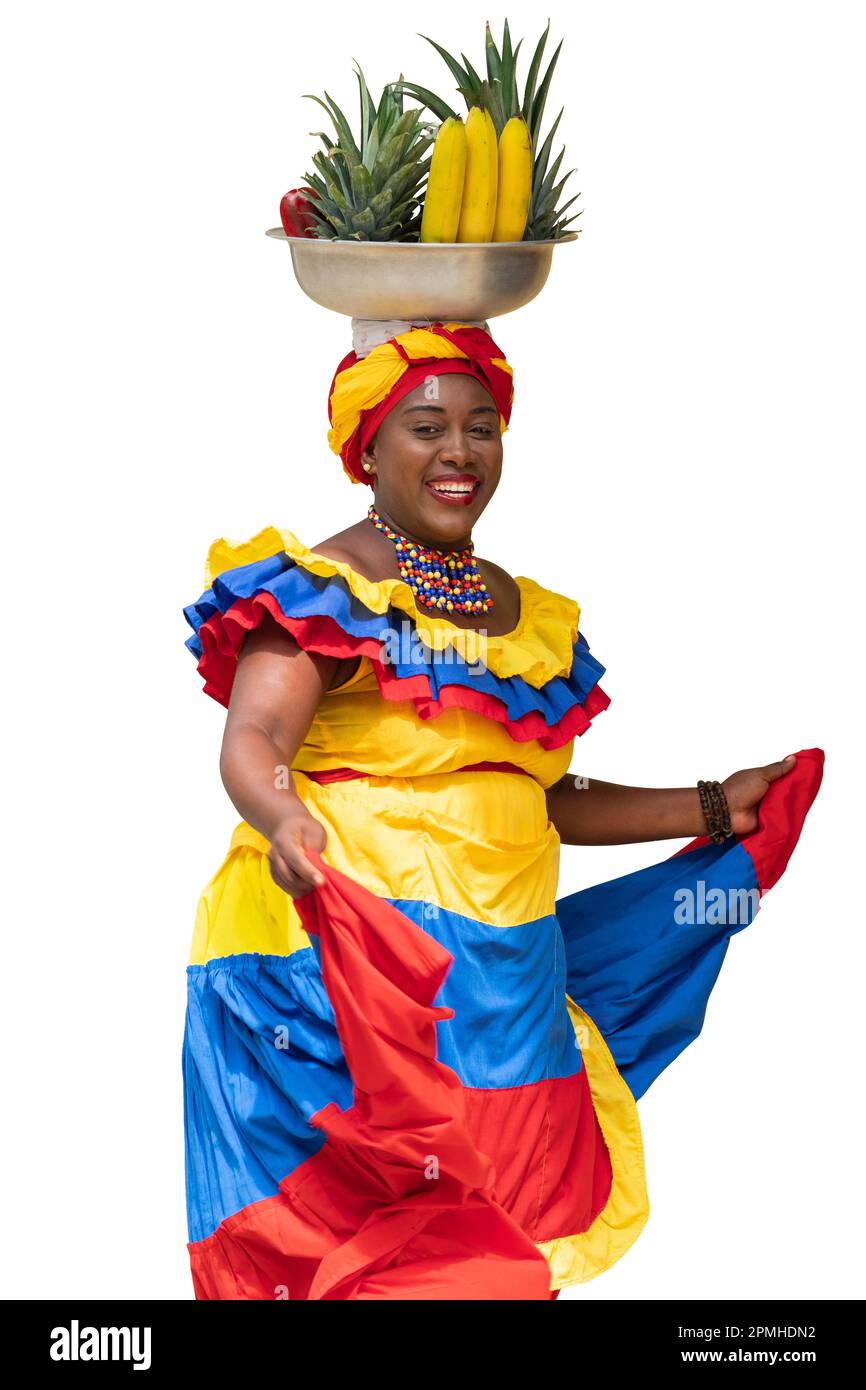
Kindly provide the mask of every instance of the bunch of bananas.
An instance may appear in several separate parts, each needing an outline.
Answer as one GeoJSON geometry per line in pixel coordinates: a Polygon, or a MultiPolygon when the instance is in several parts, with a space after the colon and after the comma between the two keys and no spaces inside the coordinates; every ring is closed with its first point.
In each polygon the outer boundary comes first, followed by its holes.
{"type": "Polygon", "coordinates": [[[507,121],[498,140],[490,110],[472,105],[465,124],[457,115],[447,117],[441,124],[432,155],[420,231],[421,242],[461,242],[520,241],[524,236],[530,207],[533,168],[531,140],[527,124],[519,114],[507,121]]]}
{"type": "MultiPolygon", "coordinates": [[[[464,196],[472,206],[496,202],[496,192],[489,194],[490,172],[492,161],[489,151],[491,140],[499,139],[498,163],[499,195],[503,213],[495,215],[492,239],[545,240],[559,238],[581,213],[567,213],[580,194],[560,201],[573,169],[560,176],[565,149],[552,159],[554,141],[563,112],[559,112],[546,135],[542,134],[547,100],[561,47],[561,42],[544,68],[544,55],[550,28],[549,23],[536,44],[522,89],[518,81],[518,56],[523,40],[514,45],[506,19],[500,47],[496,45],[488,23],[485,34],[485,77],[461,53],[462,63],[432,38],[427,40],[444,60],[469,110],[465,133],[467,148],[464,196]],[[530,162],[528,211],[521,224],[521,211],[525,195],[527,154],[530,162]]],[[[441,123],[442,156],[439,161],[434,150],[433,167],[440,162],[447,188],[456,178],[461,159],[460,121],[452,107],[437,94],[419,84],[401,79],[398,86],[422,102],[441,123]]],[[[440,209],[449,206],[449,195],[438,193],[431,168],[430,185],[434,192],[427,235],[422,231],[421,240],[447,240],[440,227],[448,228],[454,216],[443,215],[440,223],[440,209]]]]}

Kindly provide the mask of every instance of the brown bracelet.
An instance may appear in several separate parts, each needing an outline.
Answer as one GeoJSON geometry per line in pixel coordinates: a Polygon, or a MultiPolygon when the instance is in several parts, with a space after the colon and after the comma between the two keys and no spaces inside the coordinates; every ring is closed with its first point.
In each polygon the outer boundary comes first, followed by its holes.
{"type": "Polygon", "coordinates": [[[707,782],[702,780],[697,783],[702,811],[707,829],[707,836],[713,844],[721,844],[733,834],[729,809],[723,786],[718,781],[707,782]]]}
{"type": "Polygon", "coordinates": [[[712,786],[712,793],[715,799],[717,827],[723,838],[731,837],[732,833],[730,813],[724,789],[720,783],[714,782],[712,786]]]}

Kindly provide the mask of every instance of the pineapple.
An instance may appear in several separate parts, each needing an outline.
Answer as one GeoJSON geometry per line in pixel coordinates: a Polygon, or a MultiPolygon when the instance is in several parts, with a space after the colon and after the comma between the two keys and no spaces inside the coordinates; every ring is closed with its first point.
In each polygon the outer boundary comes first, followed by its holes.
{"type": "MultiPolygon", "coordinates": [[[[557,239],[580,214],[564,215],[580,194],[575,195],[558,207],[559,200],[567,181],[575,171],[570,169],[562,178],[558,177],[565,151],[564,146],[555,160],[550,164],[553,140],[562,115],[562,109],[543,143],[539,143],[543,118],[551,81],[562,44],[558,46],[540,80],[542,59],[549,32],[549,22],[536,46],[521,97],[517,79],[517,59],[522,40],[513,48],[507,19],[505,20],[501,53],[487,24],[485,43],[486,76],[482,77],[462,53],[462,64],[435,41],[424,36],[447,64],[468,107],[479,106],[489,110],[498,136],[512,117],[522,114],[529,129],[534,154],[531,202],[524,240],[557,239]]],[[[442,121],[456,115],[450,106],[430,90],[410,82],[401,81],[398,85],[422,102],[442,121]]]]}
{"type": "Polygon", "coordinates": [[[355,66],[360,95],[360,124],[357,140],[341,110],[326,92],[324,98],[309,96],[327,111],[335,127],[336,140],[323,132],[316,132],[325,148],[312,156],[316,172],[304,176],[316,196],[312,209],[319,238],[381,241],[418,239],[423,186],[431,160],[424,157],[434,138],[429,125],[421,121],[421,109],[403,110],[403,98],[398,84],[386,84],[377,107],[374,103],[360,67],[355,66]]]}

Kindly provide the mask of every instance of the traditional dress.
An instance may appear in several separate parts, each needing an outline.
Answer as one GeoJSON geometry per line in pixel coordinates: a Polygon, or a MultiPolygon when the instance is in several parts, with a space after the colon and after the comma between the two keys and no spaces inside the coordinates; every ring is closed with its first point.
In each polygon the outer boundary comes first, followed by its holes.
{"type": "MultiPolygon", "coordinates": [[[[760,895],[782,874],[820,781],[822,754],[812,749],[763,798],[758,832],[717,846],[701,840],[653,867],[557,900],[559,837],[547,814],[545,791],[567,773],[575,741],[609,703],[598,682],[604,671],[581,633],[577,602],[520,576],[520,616],[511,633],[486,638],[421,609],[403,580],[371,581],[348,564],[312,552],[290,531],[268,529],[245,544],[214,543],[202,596],[186,610],[206,693],[226,704],[242,639],[268,613],[307,651],[360,661],[354,676],[324,695],[290,772],[297,794],[325,830],[324,885],[293,901],[273,883],[264,836],[243,822],[200,902],[191,951],[183,1061],[189,1251],[195,1294],[200,1299],[548,1299],[552,1290],[600,1275],[630,1247],[647,1221],[648,1206],[637,1098],[698,1033],[730,937],[753,919],[760,895]]],[[[361,426],[335,439],[341,451],[361,426]]]]}

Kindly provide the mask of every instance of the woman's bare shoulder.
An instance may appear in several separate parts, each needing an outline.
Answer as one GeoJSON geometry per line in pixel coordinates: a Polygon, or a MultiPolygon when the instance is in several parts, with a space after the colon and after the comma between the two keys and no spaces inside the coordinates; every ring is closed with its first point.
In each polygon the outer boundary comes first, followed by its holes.
{"type": "Polygon", "coordinates": [[[359,522],[341,531],[310,547],[313,552],[329,559],[345,563],[373,582],[385,576],[376,573],[378,556],[375,548],[370,546],[370,541],[376,538],[370,534],[370,528],[368,522],[359,522]]]}

